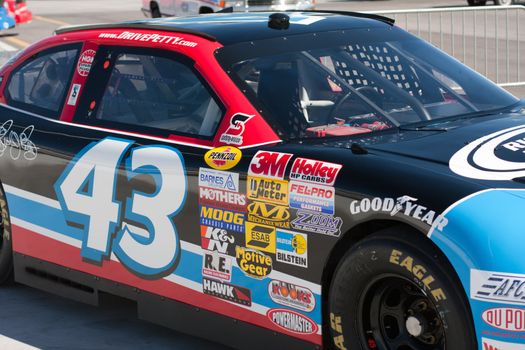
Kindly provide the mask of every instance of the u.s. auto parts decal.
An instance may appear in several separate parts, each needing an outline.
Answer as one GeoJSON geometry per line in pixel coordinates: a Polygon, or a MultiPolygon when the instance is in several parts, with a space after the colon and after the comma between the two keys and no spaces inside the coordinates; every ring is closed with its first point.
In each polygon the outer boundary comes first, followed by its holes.
{"type": "Polygon", "coordinates": [[[470,143],[455,153],[450,160],[449,165],[452,171],[462,176],[472,178],[484,180],[510,180],[516,178],[525,176],[525,125],[514,127],[498,131],[480,138],[470,143]]]}

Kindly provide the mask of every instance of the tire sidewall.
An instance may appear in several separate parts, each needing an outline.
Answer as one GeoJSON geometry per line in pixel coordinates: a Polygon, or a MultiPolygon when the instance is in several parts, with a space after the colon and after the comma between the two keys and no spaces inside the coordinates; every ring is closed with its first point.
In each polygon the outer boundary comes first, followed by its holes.
{"type": "Polygon", "coordinates": [[[341,261],[335,272],[330,288],[329,299],[329,314],[331,338],[336,348],[357,349],[369,349],[363,345],[364,340],[359,311],[361,301],[368,286],[380,276],[395,276],[407,279],[418,285],[427,295],[440,315],[444,326],[446,342],[445,348],[452,350],[474,349],[476,345],[472,323],[471,314],[463,291],[459,285],[459,281],[447,270],[448,262],[435,253],[431,244],[422,244],[422,240],[416,240],[408,241],[401,238],[402,234],[398,233],[396,238],[380,235],[366,239],[348,252],[341,261]]]}
{"type": "Polygon", "coordinates": [[[0,215],[2,216],[2,220],[4,229],[0,232],[3,236],[2,244],[0,250],[0,284],[1,284],[7,281],[11,275],[13,266],[12,239],[12,229],[10,221],[8,208],[5,193],[1,185],[0,186],[0,215]]]}

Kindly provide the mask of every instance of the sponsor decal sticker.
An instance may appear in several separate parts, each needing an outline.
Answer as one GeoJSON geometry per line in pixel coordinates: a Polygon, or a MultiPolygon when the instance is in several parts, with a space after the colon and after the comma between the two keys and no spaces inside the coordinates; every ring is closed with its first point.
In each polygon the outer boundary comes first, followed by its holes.
{"type": "Polygon", "coordinates": [[[236,246],[236,257],[237,263],[239,267],[247,276],[258,279],[262,279],[271,273],[273,263],[272,258],[259,251],[253,250],[238,246],[236,246]]]}
{"type": "Polygon", "coordinates": [[[234,192],[239,192],[239,174],[235,173],[217,170],[204,168],[199,168],[199,186],[218,189],[234,192]]]}
{"type": "Polygon", "coordinates": [[[232,258],[218,253],[219,252],[205,252],[203,255],[203,263],[202,272],[203,276],[206,276],[226,281],[231,281],[232,262],[232,258]]]}
{"type": "MultiPolygon", "coordinates": [[[[333,342],[336,347],[337,348],[341,350],[346,350],[347,349],[344,344],[344,340],[343,331],[341,323],[341,317],[334,314],[335,313],[330,313],[330,326],[334,334],[333,338],[333,342]]],[[[376,348],[376,346],[370,346],[371,344],[370,342],[369,344],[369,348],[372,349],[376,348]]],[[[374,340],[373,345],[376,345],[374,340]]]]}
{"type": "Polygon", "coordinates": [[[166,35],[154,34],[140,33],[125,31],[120,33],[100,33],[98,38],[107,39],[125,40],[134,41],[147,42],[165,44],[170,44],[179,46],[192,47],[196,47],[198,44],[195,42],[189,41],[182,37],[166,35]]]}
{"type": "Polygon", "coordinates": [[[74,106],[76,105],[81,87],[81,84],[73,84],[71,90],[70,94],[68,98],[67,105],[74,106]]]}
{"type": "Polygon", "coordinates": [[[253,201],[247,206],[248,212],[248,220],[252,222],[283,228],[290,228],[290,213],[289,208],[285,206],[275,205],[257,201],[253,201]]]}
{"type": "Polygon", "coordinates": [[[353,215],[364,213],[371,211],[384,213],[393,216],[399,214],[416,219],[436,228],[441,231],[448,223],[448,219],[441,215],[439,215],[434,211],[415,203],[418,199],[406,195],[398,198],[364,198],[361,200],[355,200],[350,203],[350,213],[353,215]]]}
{"type": "Polygon", "coordinates": [[[246,222],[246,232],[245,236],[246,240],[246,247],[251,248],[270,253],[274,254],[276,250],[276,231],[275,227],[268,226],[255,223],[246,222]]]}
{"type": "Polygon", "coordinates": [[[268,292],[271,298],[275,303],[301,310],[301,311],[310,312],[314,310],[315,306],[315,296],[309,289],[289,283],[276,280],[272,280],[268,285],[268,292]]]}
{"type": "Polygon", "coordinates": [[[521,332],[525,331],[525,309],[514,308],[508,307],[501,307],[497,308],[492,308],[485,310],[482,314],[482,318],[485,323],[493,327],[503,330],[515,332],[521,332]]]}
{"type": "Polygon", "coordinates": [[[305,231],[333,236],[338,237],[341,232],[342,220],[340,217],[336,217],[329,215],[298,210],[297,213],[297,217],[293,220],[291,222],[292,227],[297,230],[305,231]]]}
{"type": "Polygon", "coordinates": [[[234,167],[238,164],[242,157],[242,152],[235,147],[231,146],[223,146],[210,150],[206,153],[204,158],[207,165],[214,169],[221,170],[228,170],[234,167]]]}
{"type": "Polygon", "coordinates": [[[241,113],[237,113],[230,118],[230,124],[228,128],[220,137],[219,141],[223,143],[237,145],[243,145],[243,136],[245,129],[245,124],[255,115],[249,115],[241,113]]]}
{"type": "Polygon", "coordinates": [[[247,306],[251,306],[252,301],[251,298],[251,292],[249,289],[231,284],[221,281],[219,281],[203,277],[202,284],[204,293],[222,299],[235,303],[247,306]]]}
{"type": "Polygon", "coordinates": [[[239,212],[218,208],[206,206],[200,206],[200,224],[217,228],[224,229],[237,232],[244,233],[244,227],[245,213],[239,212]]]}
{"type": "Polygon", "coordinates": [[[263,201],[280,205],[288,206],[288,182],[283,180],[278,180],[256,177],[252,177],[248,176],[247,181],[247,190],[248,198],[254,200],[263,201]]]}
{"type": "Polygon", "coordinates": [[[297,312],[291,310],[283,309],[271,309],[267,311],[267,316],[270,320],[273,323],[279,327],[287,331],[298,334],[314,334],[318,332],[318,327],[316,323],[306,316],[297,312]]]}
{"type": "Polygon", "coordinates": [[[90,49],[83,52],[82,53],[80,57],[78,62],[77,69],[79,75],[84,77],[88,76],[89,73],[96,54],[96,51],[90,49]]]}
{"type": "Polygon", "coordinates": [[[286,169],[289,162],[293,155],[293,154],[264,151],[258,151],[250,163],[249,168],[248,175],[278,179],[283,179],[285,175],[286,169]]]}
{"type": "Polygon", "coordinates": [[[245,194],[218,189],[205,187],[199,187],[199,203],[203,205],[219,207],[236,211],[246,211],[246,198],[245,194]]]}
{"type": "Polygon", "coordinates": [[[224,229],[202,225],[200,226],[201,234],[201,248],[211,251],[216,251],[220,253],[234,255],[234,247],[235,239],[234,235],[230,233],[224,229]]]}
{"type": "Polygon", "coordinates": [[[508,273],[487,271],[483,270],[471,269],[470,278],[470,295],[472,299],[480,300],[499,303],[506,303],[518,305],[525,305],[525,275],[508,273]]]}
{"type": "Polygon", "coordinates": [[[13,160],[17,160],[22,157],[26,160],[35,160],[38,154],[38,148],[31,140],[31,136],[35,129],[33,125],[28,126],[18,133],[12,129],[14,123],[13,120],[8,120],[0,125],[0,156],[3,156],[6,152],[8,146],[11,146],[9,150],[9,155],[13,160]]]}
{"type": "Polygon", "coordinates": [[[495,340],[487,338],[482,338],[483,350],[523,350],[524,345],[522,344],[512,343],[500,341],[495,340]]]}
{"type": "Polygon", "coordinates": [[[280,262],[302,267],[308,267],[307,246],[307,235],[302,233],[280,230],[278,228],[277,232],[276,260],[280,262]]]}
{"type": "Polygon", "coordinates": [[[290,207],[300,209],[329,214],[334,214],[335,190],[333,187],[291,181],[289,185],[290,191],[290,207]]]}
{"type": "Polygon", "coordinates": [[[303,158],[297,158],[293,163],[290,174],[290,180],[294,180],[326,185],[334,185],[337,176],[343,165],[303,158]]]}

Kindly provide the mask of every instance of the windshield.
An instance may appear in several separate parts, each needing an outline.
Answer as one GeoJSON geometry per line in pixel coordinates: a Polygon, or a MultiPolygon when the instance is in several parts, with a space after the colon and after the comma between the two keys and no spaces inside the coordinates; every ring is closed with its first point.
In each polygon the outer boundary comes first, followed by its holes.
{"type": "Polygon", "coordinates": [[[273,124],[290,139],[310,137],[345,136],[367,133],[393,128],[409,124],[469,114],[478,115],[483,112],[499,109],[517,103],[517,99],[485,78],[429,44],[397,28],[373,28],[366,31],[359,29],[336,32],[301,35],[250,43],[246,48],[242,44],[224,48],[227,54],[218,55],[219,60],[232,75],[235,81],[254,105],[261,107],[265,115],[270,115],[273,124]]]}

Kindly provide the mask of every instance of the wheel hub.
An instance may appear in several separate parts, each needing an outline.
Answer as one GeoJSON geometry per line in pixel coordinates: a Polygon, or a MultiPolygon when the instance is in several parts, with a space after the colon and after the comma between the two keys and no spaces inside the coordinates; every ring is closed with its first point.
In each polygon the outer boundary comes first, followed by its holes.
{"type": "Polygon", "coordinates": [[[421,323],[422,323],[418,318],[413,316],[409,316],[406,321],[405,325],[407,330],[410,335],[414,337],[418,337],[422,335],[423,333],[423,327],[421,323]]]}

